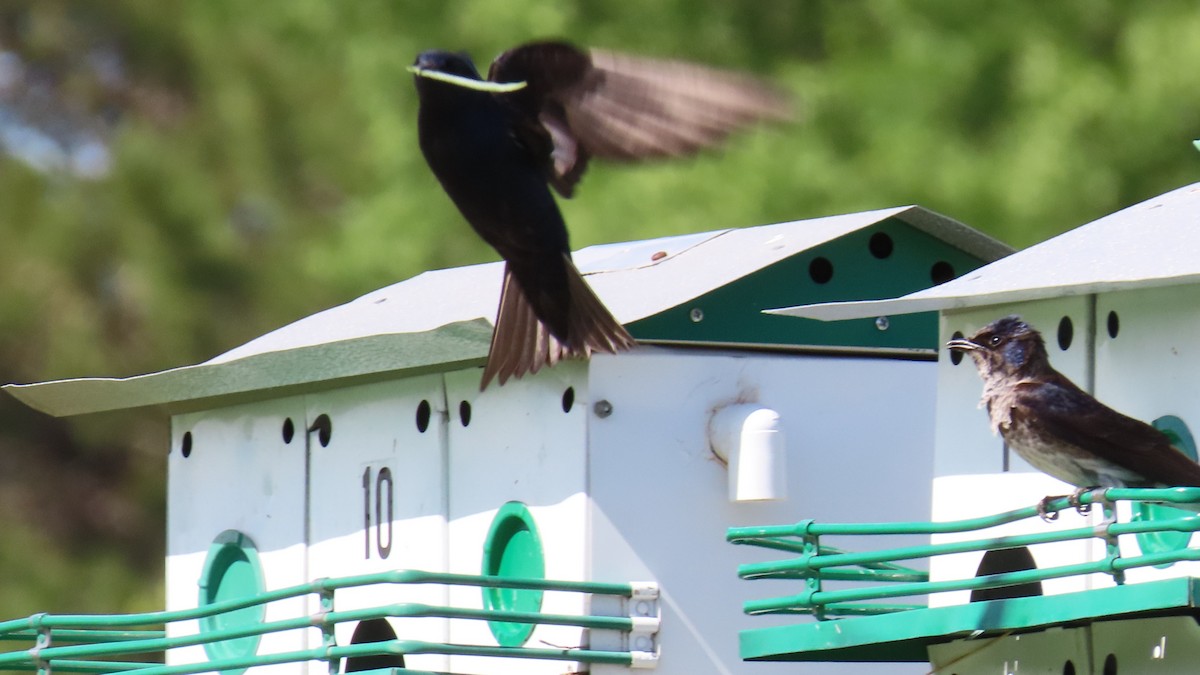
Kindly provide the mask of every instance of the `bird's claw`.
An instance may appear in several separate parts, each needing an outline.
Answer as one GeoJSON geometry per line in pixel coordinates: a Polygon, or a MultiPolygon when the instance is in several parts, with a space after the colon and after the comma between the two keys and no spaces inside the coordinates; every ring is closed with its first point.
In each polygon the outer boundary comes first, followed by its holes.
{"type": "Polygon", "coordinates": [[[1052,500],[1060,498],[1061,496],[1048,495],[1039,501],[1037,507],[1037,512],[1040,518],[1046,522],[1052,522],[1058,519],[1059,515],[1058,511],[1048,511],[1049,504],[1052,500]]]}
{"type": "Polygon", "coordinates": [[[1080,515],[1088,515],[1092,509],[1092,503],[1082,504],[1082,496],[1095,488],[1089,487],[1082,487],[1076,489],[1068,498],[1068,503],[1075,508],[1080,515]]]}

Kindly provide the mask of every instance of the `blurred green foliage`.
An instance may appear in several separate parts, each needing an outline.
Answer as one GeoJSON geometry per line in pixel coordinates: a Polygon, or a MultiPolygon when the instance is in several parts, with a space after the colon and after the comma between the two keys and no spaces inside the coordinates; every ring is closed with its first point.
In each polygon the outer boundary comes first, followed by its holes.
{"type": "MultiPolygon", "coordinates": [[[[504,48],[535,37],[562,36],[584,44],[752,70],[793,90],[802,115],[796,124],[759,130],[695,161],[638,167],[593,166],[576,199],[562,204],[576,246],[756,224],[915,203],[940,211],[1017,246],[1025,246],[1195,179],[1200,162],[1189,140],[1200,134],[1200,6],[1189,0],[1137,3],[1108,0],[1020,1],[698,0],[633,3],[604,0],[347,1],[5,0],[0,1],[0,357],[0,381],[23,382],[91,375],[122,376],[199,362],[280,325],[422,271],[496,258],[469,230],[426,169],[415,142],[416,99],[405,66],[424,48],[467,49],[482,64],[504,48]]],[[[0,616],[43,611],[123,611],[161,605],[165,420],[156,414],[64,421],[44,418],[5,397],[0,409],[0,616]]]]}

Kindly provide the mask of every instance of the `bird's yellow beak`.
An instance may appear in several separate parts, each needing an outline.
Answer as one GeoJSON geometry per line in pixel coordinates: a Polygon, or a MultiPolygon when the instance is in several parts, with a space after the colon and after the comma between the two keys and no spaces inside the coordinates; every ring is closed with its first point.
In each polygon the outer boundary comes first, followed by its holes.
{"type": "Polygon", "coordinates": [[[452,84],[469,89],[494,93],[506,93],[519,90],[526,87],[527,83],[523,81],[504,83],[499,83],[459,76],[434,70],[420,68],[419,66],[408,66],[407,70],[419,76],[452,84]]]}

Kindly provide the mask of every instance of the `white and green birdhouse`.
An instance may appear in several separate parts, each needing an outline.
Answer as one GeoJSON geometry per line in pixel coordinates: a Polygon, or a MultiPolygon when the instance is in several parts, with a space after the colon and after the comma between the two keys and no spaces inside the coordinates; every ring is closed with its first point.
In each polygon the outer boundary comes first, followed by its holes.
{"type": "MultiPolygon", "coordinates": [[[[930,523],[899,523],[876,529],[924,536],[929,547],[904,559],[929,558],[929,577],[905,577],[910,586],[888,585],[853,596],[856,601],[929,594],[928,603],[826,627],[820,635],[803,626],[746,632],[742,650],[748,658],[839,660],[877,657],[931,660],[938,672],[975,673],[1011,672],[1118,673],[1192,672],[1200,649],[1200,635],[1195,622],[1200,553],[1195,535],[1200,489],[1093,491],[1094,508],[1084,516],[1059,499],[1060,515],[1053,523],[1037,518],[1032,506],[1048,495],[1067,495],[1076,488],[1037,471],[1003,444],[979,406],[982,382],[970,359],[944,350],[939,354],[930,523]],[[850,637],[836,645],[827,640],[830,629],[850,637]]],[[[784,313],[833,323],[938,311],[940,344],[973,332],[1001,317],[1016,314],[1044,334],[1052,366],[1108,406],[1158,427],[1183,452],[1196,460],[1194,434],[1200,427],[1200,278],[1200,184],[1184,187],[1125,209],[937,286],[896,298],[831,303],[786,309],[784,313]]],[[[798,535],[817,537],[818,530],[845,535],[847,528],[829,524],[798,535]]],[[[892,564],[901,558],[877,551],[875,564],[892,564]]],[[[835,570],[837,559],[804,563],[835,570]]],[[[837,592],[821,597],[815,604],[840,602],[837,592]]]]}
{"type": "Polygon", "coordinates": [[[739,609],[753,591],[732,577],[745,551],[725,543],[727,527],[799,518],[925,519],[934,471],[937,311],[836,323],[768,315],[761,310],[790,305],[892,297],[952,280],[1011,251],[961,224],[915,206],[818,219],[587,248],[574,254],[589,283],[641,344],[631,352],[566,363],[481,392],[479,385],[502,273],[498,263],[429,272],[293,323],[201,364],[125,379],[83,379],[8,387],[8,391],[35,408],[60,416],[155,406],[170,415],[167,563],[167,674],[210,668],[258,673],[397,668],[456,673],[617,673],[644,667],[670,674],[743,672],[736,631],[756,624],[739,609]]]}

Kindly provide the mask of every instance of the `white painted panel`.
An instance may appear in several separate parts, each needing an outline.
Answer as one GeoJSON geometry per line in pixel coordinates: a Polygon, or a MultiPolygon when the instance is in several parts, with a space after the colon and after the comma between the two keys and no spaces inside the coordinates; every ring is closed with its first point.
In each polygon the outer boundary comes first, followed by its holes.
{"type": "MultiPolygon", "coordinates": [[[[303,400],[296,397],[175,416],[172,421],[172,439],[168,468],[167,610],[197,607],[201,572],[212,541],[225,530],[236,530],[250,536],[259,551],[266,589],[273,590],[300,584],[307,580],[304,549],[305,452],[303,400]],[[284,441],[282,431],[285,420],[291,418],[296,431],[290,443],[284,441]],[[183,436],[190,433],[192,450],[187,458],[182,455],[183,436]]],[[[306,630],[264,636],[258,649],[259,654],[304,649],[306,630]]],[[[305,610],[304,597],[268,605],[266,622],[301,616],[305,610]]],[[[171,663],[207,661],[203,648],[194,647],[171,651],[168,656],[171,663]]],[[[286,665],[253,669],[251,673],[304,673],[303,666],[286,665]]],[[[186,622],[169,628],[172,636],[198,633],[198,622],[186,622]]]]}
{"type": "MultiPolygon", "coordinates": [[[[484,541],[497,510],[508,501],[524,502],[534,519],[544,548],[546,578],[578,580],[586,579],[585,550],[587,539],[585,437],[587,411],[585,365],[570,361],[525,378],[479,392],[480,369],[470,369],[445,375],[449,411],[449,562],[451,572],[480,574],[484,541]],[[563,412],[564,391],[573,387],[576,399],[569,412],[563,412]],[[470,409],[469,422],[463,422],[464,402],[470,409]]],[[[573,664],[562,662],[455,657],[450,660],[452,672],[481,673],[562,674],[573,664]]],[[[577,628],[543,626],[536,629],[526,643],[527,647],[581,646],[583,631],[577,628]]],[[[451,621],[451,641],[492,645],[496,643],[484,621],[451,621]]],[[[547,592],[542,602],[544,612],[578,614],[585,610],[583,595],[547,592]]],[[[449,592],[454,606],[482,608],[480,590],[458,586],[449,592]]]]}
{"type": "MultiPolygon", "coordinates": [[[[589,410],[592,546],[590,552],[591,576],[598,580],[657,580],[662,588],[661,658],[656,672],[665,675],[704,673],[924,673],[923,664],[742,663],[737,649],[740,630],[806,621],[805,617],[748,617],[741,611],[744,601],[800,592],[805,582],[737,580],[738,564],[788,558],[788,554],[726,543],[728,527],[792,523],[808,517],[827,522],[872,522],[928,518],[933,442],[934,365],[930,362],[688,350],[643,347],[618,357],[593,357],[588,402],[611,402],[612,415],[602,419],[589,410]],[[707,428],[710,416],[723,405],[750,401],[780,412],[788,454],[787,501],[732,503],[728,500],[727,469],[710,451],[707,428]]],[[[862,551],[917,541],[895,538],[834,540],[825,542],[862,551]]],[[[594,675],[628,672],[613,666],[594,666],[594,675]]]]}
{"type": "MultiPolygon", "coordinates": [[[[1098,399],[1116,410],[1149,423],[1162,416],[1173,415],[1183,420],[1196,438],[1200,439],[1200,335],[1200,287],[1189,285],[1128,291],[1101,295],[1097,298],[1096,391],[1098,399]],[[1107,330],[1107,316],[1115,311],[1119,324],[1117,336],[1111,338],[1107,330]]],[[[1182,576],[1200,576],[1200,563],[1177,563],[1166,569],[1144,568],[1128,571],[1127,580],[1131,582],[1182,576]]],[[[1121,539],[1122,555],[1135,556],[1142,552],[1133,536],[1121,539]]],[[[1128,505],[1123,505],[1122,517],[1128,519],[1128,505]]],[[[1198,539],[1193,534],[1192,546],[1198,539]]]]}
{"type": "MultiPolygon", "coordinates": [[[[322,446],[316,433],[309,433],[311,456],[309,572],[312,578],[340,577],[402,569],[446,571],[445,408],[443,383],[440,374],[352,387],[306,396],[308,425],[324,414],[330,418],[332,432],[327,446],[322,446]],[[431,411],[425,431],[418,429],[417,416],[423,400],[431,411]]],[[[444,585],[375,586],[339,590],[335,596],[335,609],[341,611],[401,603],[421,603],[443,606],[449,601],[444,585]]],[[[444,619],[390,619],[398,638],[442,642],[448,638],[447,623],[444,619]]],[[[436,655],[410,655],[404,660],[407,667],[443,671],[447,666],[446,658],[436,655]]],[[[348,623],[337,627],[338,644],[349,644],[356,624],[348,623]]]]}

